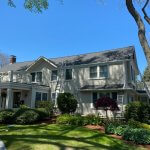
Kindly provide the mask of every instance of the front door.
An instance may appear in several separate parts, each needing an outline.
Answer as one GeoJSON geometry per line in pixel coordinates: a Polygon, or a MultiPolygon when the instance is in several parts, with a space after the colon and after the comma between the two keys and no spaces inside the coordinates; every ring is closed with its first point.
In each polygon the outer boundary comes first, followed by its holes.
{"type": "Polygon", "coordinates": [[[14,92],[13,95],[13,108],[18,108],[20,105],[21,92],[14,92]]]}

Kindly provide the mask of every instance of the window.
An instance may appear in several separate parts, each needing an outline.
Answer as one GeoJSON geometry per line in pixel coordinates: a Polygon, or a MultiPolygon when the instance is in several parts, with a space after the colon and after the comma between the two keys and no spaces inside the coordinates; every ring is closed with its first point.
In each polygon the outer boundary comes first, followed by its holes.
{"type": "Polygon", "coordinates": [[[31,73],[32,78],[32,82],[42,82],[42,72],[35,72],[31,73]]]}
{"type": "Polygon", "coordinates": [[[31,73],[32,78],[32,82],[35,82],[35,73],[31,73]]]}
{"type": "Polygon", "coordinates": [[[42,100],[47,101],[47,93],[42,93],[42,100]]]}
{"type": "Polygon", "coordinates": [[[95,107],[96,103],[96,102],[98,98],[97,92],[93,92],[92,97],[93,103],[95,107]]]}
{"type": "Polygon", "coordinates": [[[41,82],[42,80],[42,72],[37,72],[36,82],[41,82]]]}
{"type": "Polygon", "coordinates": [[[42,101],[42,100],[46,101],[48,97],[47,95],[49,94],[46,93],[36,92],[36,96],[35,100],[38,101],[42,101]]]}
{"type": "Polygon", "coordinates": [[[53,101],[54,100],[56,99],[56,93],[52,93],[51,97],[53,101]]]}
{"type": "Polygon", "coordinates": [[[108,77],[108,66],[106,65],[102,65],[104,66],[100,66],[100,77],[108,77]]]}
{"type": "Polygon", "coordinates": [[[117,100],[117,92],[112,92],[112,98],[113,100],[117,100]]]}
{"type": "Polygon", "coordinates": [[[57,70],[53,70],[51,76],[51,81],[57,80],[57,70]]]}
{"type": "Polygon", "coordinates": [[[110,93],[106,93],[102,92],[104,93],[99,93],[99,98],[101,98],[105,96],[106,97],[110,97],[110,93]]]}
{"type": "Polygon", "coordinates": [[[72,69],[66,69],[66,80],[71,80],[72,78],[72,69]]]}
{"type": "Polygon", "coordinates": [[[41,93],[40,92],[36,92],[36,96],[35,100],[37,101],[41,101],[41,93]]]}
{"type": "Polygon", "coordinates": [[[97,78],[97,66],[92,66],[94,67],[90,67],[90,78],[97,78]]]}

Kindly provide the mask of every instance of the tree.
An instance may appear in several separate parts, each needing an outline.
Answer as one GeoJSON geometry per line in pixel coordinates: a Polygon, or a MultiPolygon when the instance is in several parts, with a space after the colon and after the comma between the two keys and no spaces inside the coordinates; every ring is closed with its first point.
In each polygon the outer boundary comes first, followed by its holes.
{"type": "Polygon", "coordinates": [[[4,53],[0,52],[0,68],[7,64],[8,64],[9,60],[8,56],[4,53]]]}
{"type": "Polygon", "coordinates": [[[150,82],[150,69],[147,67],[146,67],[144,72],[143,79],[145,82],[150,82]]]}
{"type": "MultiPolygon", "coordinates": [[[[143,4],[143,6],[141,10],[143,14],[142,14],[139,13],[135,7],[133,1],[134,0],[125,0],[126,2],[126,6],[129,12],[132,16],[136,23],[138,28],[138,34],[139,40],[148,63],[149,66],[150,64],[150,47],[146,36],[146,32],[144,22],[144,20],[150,25],[150,18],[147,13],[146,9],[148,6],[150,0],[135,0],[143,4]],[[144,16],[144,18],[143,20],[142,15],[144,16]]],[[[39,12],[43,12],[41,11],[44,10],[48,8],[49,1],[47,0],[25,0],[24,3],[25,8],[31,11],[39,12]]],[[[13,7],[15,7],[13,0],[8,0],[8,4],[13,7]]],[[[64,0],[59,0],[62,1],[64,0]]]]}
{"type": "Polygon", "coordinates": [[[108,110],[111,110],[112,112],[120,110],[119,109],[119,108],[116,100],[111,99],[110,97],[105,96],[103,97],[102,97],[96,101],[96,107],[95,105],[96,109],[101,108],[106,112],[106,116],[108,119],[108,110]]]}
{"type": "MultiPolygon", "coordinates": [[[[135,8],[133,2],[133,0],[126,0],[126,5],[129,12],[131,14],[135,21],[137,25],[138,29],[138,35],[140,43],[142,47],[148,63],[149,66],[150,64],[150,47],[148,41],[146,37],[146,32],[144,22],[142,18],[142,14],[141,16],[135,8]]],[[[145,21],[150,25],[150,19],[147,14],[146,9],[149,3],[149,0],[138,0],[139,2],[143,2],[144,4],[143,9],[142,7],[142,11],[144,16],[145,21]]]]}

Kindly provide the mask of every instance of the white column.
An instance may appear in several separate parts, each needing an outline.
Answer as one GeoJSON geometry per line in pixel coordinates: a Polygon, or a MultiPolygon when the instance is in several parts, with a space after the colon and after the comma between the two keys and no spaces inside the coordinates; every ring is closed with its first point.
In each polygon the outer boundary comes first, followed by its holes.
{"type": "Polygon", "coordinates": [[[9,82],[11,82],[13,81],[13,71],[8,71],[9,80],[8,78],[9,82]]]}
{"type": "Polygon", "coordinates": [[[11,88],[8,88],[7,91],[6,103],[6,107],[4,108],[9,109],[13,108],[13,93],[11,88]]]}
{"type": "Polygon", "coordinates": [[[36,93],[36,89],[32,88],[31,95],[31,108],[34,108],[35,106],[35,99],[36,93]]]}

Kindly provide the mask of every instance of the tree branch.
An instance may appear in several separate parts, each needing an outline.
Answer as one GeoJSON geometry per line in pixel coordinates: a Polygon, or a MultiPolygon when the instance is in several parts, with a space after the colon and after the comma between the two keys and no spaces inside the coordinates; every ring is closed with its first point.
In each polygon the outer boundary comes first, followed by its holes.
{"type": "Polygon", "coordinates": [[[138,34],[139,40],[144,52],[146,58],[149,66],[150,66],[150,47],[147,40],[145,33],[145,26],[142,19],[140,15],[135,8],[133,4],[133,0],[126,0],[126,5],[129,12],[131,14],[135,21],[138,27],[138,34]]]}
{"type": "Polygon", "coordinates": [[[146,2],[142,9],[144,16],[145,21],[146,20],[149,25],[150,23],[150,19],[147,14],[145,9],[146,9],[147,6],[149,2],[149,0],[146,0],[146,2]]]}

